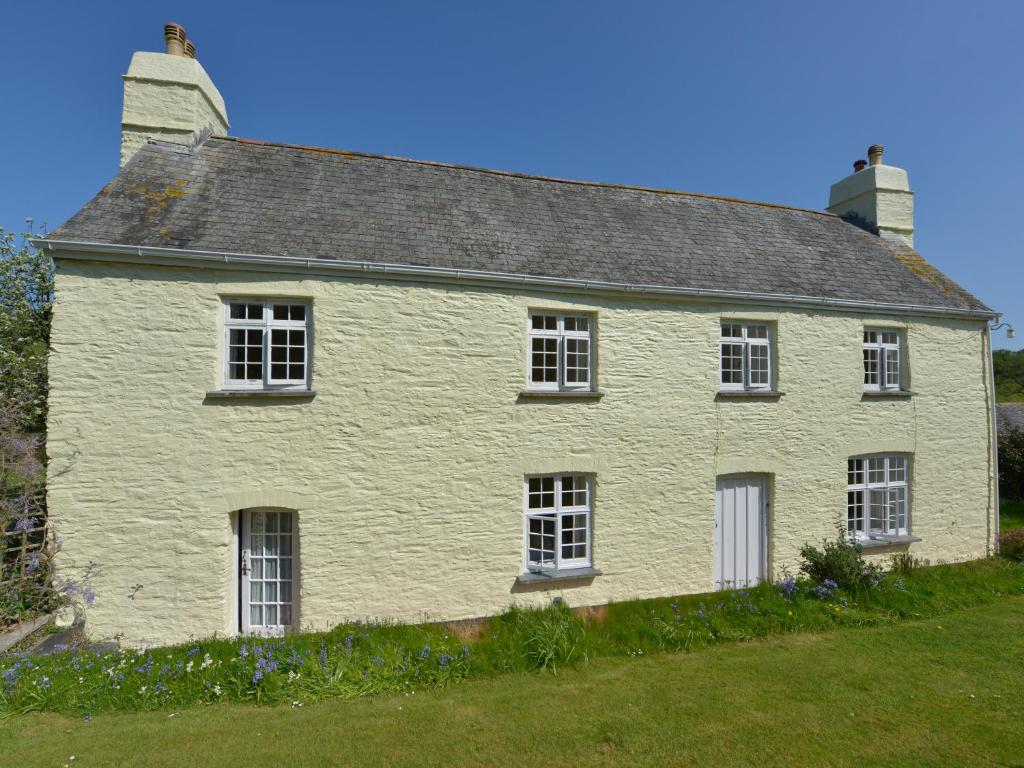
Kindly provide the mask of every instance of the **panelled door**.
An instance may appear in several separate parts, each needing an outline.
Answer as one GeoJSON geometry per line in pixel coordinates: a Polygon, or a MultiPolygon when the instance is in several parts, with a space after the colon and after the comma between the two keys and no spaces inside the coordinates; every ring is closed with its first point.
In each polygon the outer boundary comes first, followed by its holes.
{"type": "Polygon", "coordinates": [[[764,476],[739,476],[735,477],[721,477],[717,480],[714,543],[714,589],[738,588],[756,585],[766,577],[767,564],[766,485],[764,476]]]}
{"type": "Polygon", "coordinates": [[[295,515],[293,511],[270,509],[250,509],[241,511],[239,532],[240,624],[242,632],[272,636],[282,635],[293,626],[297,618],[295,609],[296,537],[295,515]]]}

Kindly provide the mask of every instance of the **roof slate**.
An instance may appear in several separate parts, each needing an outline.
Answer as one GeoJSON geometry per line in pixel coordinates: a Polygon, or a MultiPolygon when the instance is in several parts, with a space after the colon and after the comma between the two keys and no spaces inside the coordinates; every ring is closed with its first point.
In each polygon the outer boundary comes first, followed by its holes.
{"type": "Polygon", "coordinates": [[[999,433],[1007,433],[1013,430],[1019,430],[1024,432],[1024,403],[997,403],[996,409],[997,425],[999,433]]]}
{"type": "Polygon", "coordinates": [[[827,213],[694,194],[561,180],[387,157],[213,136],[194,149],[156,142],[144,146],[111,182],[49,239],[58,240],[323,259],[340,259],[677,288],[740,291],[956,309],[988,309],[917,255],[827,213]]]}

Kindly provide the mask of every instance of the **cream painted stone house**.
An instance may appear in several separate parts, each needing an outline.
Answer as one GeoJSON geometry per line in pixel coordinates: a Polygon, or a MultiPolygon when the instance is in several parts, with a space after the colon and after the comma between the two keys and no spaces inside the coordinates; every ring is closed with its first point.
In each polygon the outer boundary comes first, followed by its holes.
{"type": "Polygon", "coordinates": [[[751,584],[795,569],[800,545],[846,530],[876,555],[906,551],[935,561],[977,558],[992,552],[997,528],[988,309],[914,253],[912,199],[905,171],[884,164],[879,146],[870,162],[833,186],[828,213],[663,190],[561,180],[404,159],[228,138],[225,104],[173,25],[168,53],[136,53],[126,78],[121,171],[82,211],[40,243],[58,263],[51,364],[49,505],[61,531],[67,570],[94,561],[97,601],[86,617],[91,635],[164,643],[217,633],[273,633],[370,617],[449,620],[493,614],[514,602],[539,604],[557,595],[573,606],[751,584]]]}

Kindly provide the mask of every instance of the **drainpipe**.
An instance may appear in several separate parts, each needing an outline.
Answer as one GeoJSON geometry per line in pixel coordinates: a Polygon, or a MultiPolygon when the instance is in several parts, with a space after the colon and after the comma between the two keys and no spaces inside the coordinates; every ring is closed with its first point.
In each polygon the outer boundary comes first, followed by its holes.
{"type": "MultiPolygon", "coordinates": [[[[985,323],[985,341],[987,346],[990,410],[991,455],[990,460],[994,464],[993,483],[995,493],[994,502],[994,523],[993,554],[999,554],[1000,514],[999,473],[998,454],[998,438],[996,412],[996,404],[994,374],[994,362],[991,324],[985,323]]],[[[997,316],[997,320],[1002,318],[997,316]]]]}

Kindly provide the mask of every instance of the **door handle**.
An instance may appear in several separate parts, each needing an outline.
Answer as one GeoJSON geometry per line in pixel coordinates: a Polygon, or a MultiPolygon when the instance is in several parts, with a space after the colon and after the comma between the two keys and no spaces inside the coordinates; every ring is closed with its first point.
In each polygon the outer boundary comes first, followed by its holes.
{"type": "Polygon", "coordinates": [[[240,571],[243,576],[248,575],[249,571],[248,554],[244,550],[241,556],[241,560],[240,571]]]}

